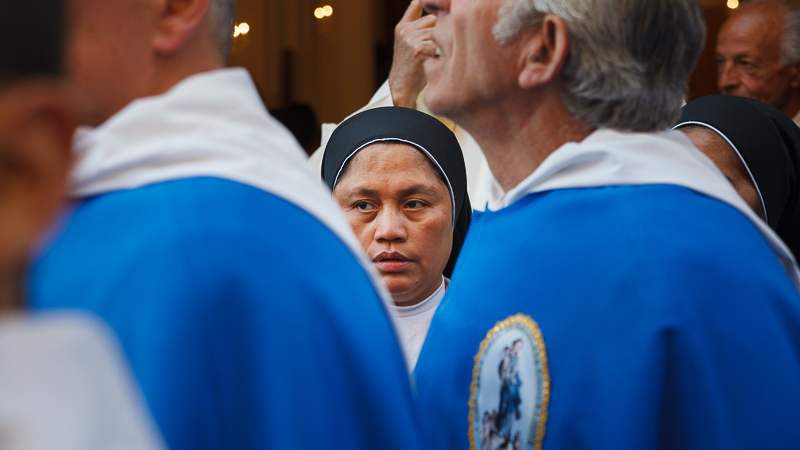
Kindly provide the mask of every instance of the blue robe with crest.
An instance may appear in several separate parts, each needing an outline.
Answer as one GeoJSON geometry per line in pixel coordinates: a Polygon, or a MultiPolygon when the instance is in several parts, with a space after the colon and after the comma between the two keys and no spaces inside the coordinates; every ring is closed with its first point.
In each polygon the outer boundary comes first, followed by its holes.
{"type": "MultiPolygon", "coordinates": [[[[432,449],[469,449],[469,407],[475,365],[482,341],[498,322],[521,312],[539,325],[545,346],[551,384],[543,444],[543,449],[788,449],[800,446],[800,298],[790,279],[752,221],[730,205],[674,184],[575,188],[532,193],[498,212],[476,213],[445,299],[434,317],[415,371],[422,419],[432,449]]],[[[520,408],[532,408],[537,398],[522,398],[520,408]]]]}

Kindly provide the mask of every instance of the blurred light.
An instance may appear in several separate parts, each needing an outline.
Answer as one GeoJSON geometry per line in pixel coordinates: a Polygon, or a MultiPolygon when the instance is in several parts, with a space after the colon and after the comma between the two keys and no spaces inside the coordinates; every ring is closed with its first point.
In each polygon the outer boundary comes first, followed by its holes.
{"type": "Polygon", "coordinates": [[[324,15],[324,16],[328,17],[332,15],[333,11],[333,8],[329,5],[327,5],[322,8],[324,15]]]}
{"type": "Polygon", "coordinates": [[[238,37],[241,33],[241,31],[238,26],[235,26],[234,29],[233,35],[234,37],[238,37]]]}
{"type": "Polygon", "coordinates": [[[728,8],[733,9],[734,9],[738,8],[739,4],[739,1],[737,0],[728,0],[727,3],[728,8]]]}
{"type": "Polygon", "coordinates": [[[246,35],[250,30],[250,28],[249,24],[245,23],[241,23],[238,27],[239,31],[242,35],[246,35]]]}
{"type": "Polygon", "coordinates": [[[315,17],[318,19],[321,19],[326,16],[325,15],[323,8],[316,8],[314,12],[315,17]]]}

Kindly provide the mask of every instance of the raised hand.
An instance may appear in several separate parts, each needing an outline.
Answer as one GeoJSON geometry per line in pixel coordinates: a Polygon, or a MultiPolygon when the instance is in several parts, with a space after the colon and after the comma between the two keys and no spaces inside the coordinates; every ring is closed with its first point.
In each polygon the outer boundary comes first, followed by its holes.
{"type": "Polygon", "coordinates": [[[431,40],[431,29],[436,23],[436,17],[432,15],[423,16],[423,10],[419,0],[412,0],[403,17],[395,28],[394,54],[391,70],[389,76],[389,84],[394,105],[414,108],[419,94],[427,84],[424,72],[423,65],[426,58],[434,56],[435,46],[431,40]]]}

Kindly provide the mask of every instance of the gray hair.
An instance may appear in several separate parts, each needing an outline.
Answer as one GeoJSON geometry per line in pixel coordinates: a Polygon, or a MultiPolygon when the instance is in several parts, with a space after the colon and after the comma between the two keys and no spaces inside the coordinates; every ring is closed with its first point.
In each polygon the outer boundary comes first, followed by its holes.
{"type": "Polygon", "coordinates": [[[785,65],[792,65],[800,63],[800,5],[787,2],[786,6],[785,23],[785,29],[784,40],[781,51],[782,61],[785,65]]]}
{"type": "Polygon", "coordinates": [[[561,74],[564,91],[562,97],[567,108],[576,118],[596,127],[605,127],[625,131],[647,132],[669,129],[679,117],[687,82],[702,49],[706,33],[704,17],[699,0],[506,0],[499,13],[499,19],[493,30],[496,39],[503,45],[510,43],[526,31],[540,26],[545,14],[553,14],[565,21],[570,41],[569,55],[561,74]]]}
{"type": "Polygon", "coordinates": [[[748,6],[766,3],[778,3],[784,8],[783,12],[785,31],[781,48],[781,62],[785,65],[792,65],[800,63],[800,5],[788,0],[755,0],[748,3],[748,6]]]}
{"type": "Polygon", "coordinates": [[[215,36],[218,42],[221,53],[226,60],[231,50],[233,40],[234,24],[237,0],[211,0],[209,11],[214,29],[215,36]]]}

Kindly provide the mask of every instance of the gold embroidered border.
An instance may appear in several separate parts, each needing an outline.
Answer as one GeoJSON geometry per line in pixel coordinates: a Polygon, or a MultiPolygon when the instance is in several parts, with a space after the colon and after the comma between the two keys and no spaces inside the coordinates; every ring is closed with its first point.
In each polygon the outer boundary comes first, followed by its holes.
{"type": "Polygon", "coordinates": [[[476,450],[474,427],[475,405],[475,394],[480,366],[481,357],[487,345],[498,332],[515,325],[521,325],[528,329],[535,342],[542,371],[542,401],[537,422],[537,428],[533,445],[534,450],[541,450],[546,429],[546,423],[548,419],[548,412],[551,386],[546,349],[542,333],[537,324],[531,317],[520,313],[498,322],[487,334],[486,338],[482,341],[478,353],[474,356],[475,363],[470,391],[469,412],[469,432],[470,450],[476,450]]]}

